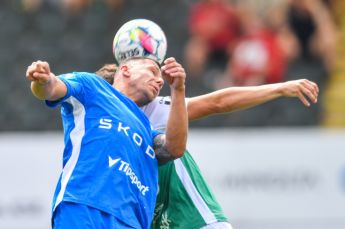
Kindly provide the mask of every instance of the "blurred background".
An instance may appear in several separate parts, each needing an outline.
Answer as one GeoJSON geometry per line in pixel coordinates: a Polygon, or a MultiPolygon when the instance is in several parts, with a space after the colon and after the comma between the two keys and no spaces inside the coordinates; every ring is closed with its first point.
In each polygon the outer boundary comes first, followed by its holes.
{"type": "MultiPolygon", "coordinates": [[[[48,109],[31,95],[29,84],[25,79],[26,67],[36,60],[44,60],[49,62],[54,73],[59,74],[74,71],[85,71],[94,72],[104,64],[114,62],[112,51],[112,41],[117,30],[123,23],[135,18],[146,18],[158,23],[165,32],[168,39],[168,56],[174,56],[183,64],[188,74],[187,96],[195,96],[226,87],[257,85],[304,78],[314,81],[320,86],[319,102],[306,109],[299,100],[292,98],[282,98],[254,108],[225,115],[214,116],[191,123],[189,147],[215,192],[235,228],[345,228],[345,92],[345,2],[339,0],[79,0],[0,0],[0,126],[0,228],[49,228],[50,204],[52,194],[60,169],[63,141],[60,111],[48,109]]],[[[164,88],[161,95],[168,95],[168,89],[164,88]]]]}

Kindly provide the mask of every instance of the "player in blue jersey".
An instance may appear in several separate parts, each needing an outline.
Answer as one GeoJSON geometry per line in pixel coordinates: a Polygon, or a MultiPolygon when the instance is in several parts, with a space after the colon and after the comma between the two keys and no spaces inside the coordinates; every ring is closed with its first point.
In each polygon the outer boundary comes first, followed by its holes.
{"type": "Polygon", "coordinates": [[[50,71],[49,63],[40,61],[34,62],[27,68],[26,78],[31,81],[31,92],[38,98],[44,100],[49,107],[61,106],[61,114],[63,122],[65,147],[63,155],[63,170],[57,185],[53,200],[53,228],[59,229],[74,228],[149,228],[152,220],[158,186],[158,163],[164,163],[182,156],[185,149],[186,143],[188,122],[185,101],[185,73],[183,67],[172,58],[165,60],[162,71],[155,61],[145,58],[136,58],[122,62],[119,68],[112,86],[93,73],[77,72],[56,76],[50,71]],[[157,96],[163,84],[162,74],[166,77],[171,89],[172,101],[172,108],[169,118],[167,130],[165,135],[153,130],[147,118],[137,105],[143,106],[157,96]]]}
{"type": "MultiPolygon", "coordinates": [[[[199,228],[206,229],[230,229],[232,228],[215,197],[203,177],[197,165],[188,151],[182,157],[159,167],[159,191],[156,204],[155,216],[150,229],[157,229],[161,228],[180,229],[188,228],[195,229],[199,228]]],[[[227,88],[203,95],[191,98],[187,98],[187,108],[189,121],[205,117],[213,114],[230,112],[243,109],[263,103],[281,97],[298,97],[305,106],[310,106],[308,99],[313,103],[317,102],[318,92],[318,88],[316,84],[306,79],[300,79],[281,83],[247,87],[233,87],[227,88]]],[[[171,103],[170,98],[159,96],[149,103],[141,108],[149,119],[155,129],[165,130],[171,103]]],[[[114,77],[117,68],[115,64],[109,64],[104,66],[95,73],[101,76],[108,82],[112,84],[114,77]]]]}

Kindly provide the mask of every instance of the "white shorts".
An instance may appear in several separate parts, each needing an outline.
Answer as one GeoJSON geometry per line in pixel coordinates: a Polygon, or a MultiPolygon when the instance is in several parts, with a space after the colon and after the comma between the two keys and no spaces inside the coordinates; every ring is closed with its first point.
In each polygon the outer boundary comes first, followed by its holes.
{"type": "Polygon", "coordinates": [[[205,226],[200,228],[201,229],[233,229],[230,223],[226,222],[214,222],[216,223],[209,224],[205,226]]]}

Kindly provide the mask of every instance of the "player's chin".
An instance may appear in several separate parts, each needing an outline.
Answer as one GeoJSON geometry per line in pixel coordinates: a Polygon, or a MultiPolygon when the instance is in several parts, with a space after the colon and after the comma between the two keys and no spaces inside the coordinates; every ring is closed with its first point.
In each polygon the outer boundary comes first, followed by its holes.
{"type": "Polygon", "coordinates": [[[140,102],[143,105],[145,105],[151,102],[158,96],[157,93],[152,92],[150,91],[151,92],[146,92],[140,102]]]}
{"type": "Polygon", "coordinates": [[[152,92],[150,95],[149,97],[148,95],[148,100],[150,100],[150,103],[152,101],[158,96],[159,92],[155,91],[156,92],[152,92]]]}

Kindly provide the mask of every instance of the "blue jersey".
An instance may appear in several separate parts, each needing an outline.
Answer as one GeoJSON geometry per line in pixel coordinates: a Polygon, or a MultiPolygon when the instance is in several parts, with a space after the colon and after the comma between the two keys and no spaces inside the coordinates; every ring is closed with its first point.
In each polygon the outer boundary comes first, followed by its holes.
{"type": "Polygon", "coordinates": [[[47,105],[51,107],[61,104],[61,112],[64,130],[64,137],[65,147],[63,155],[63,170],[57,185],[53,201],[53,212],[61,201],[66,201],[88,205],[113,215],[120,220],[135,228],[149,228],[153,216],[158,184],[158,164],[153,149],[153,139],[159,132],[153,131],[149,121],[143,113],[134,102],[115,89],[105,81],[94,74],[86,73],[73,73],[58,76],[67,85],[67,95],[59,101],[46,101],[47,105]]]}

